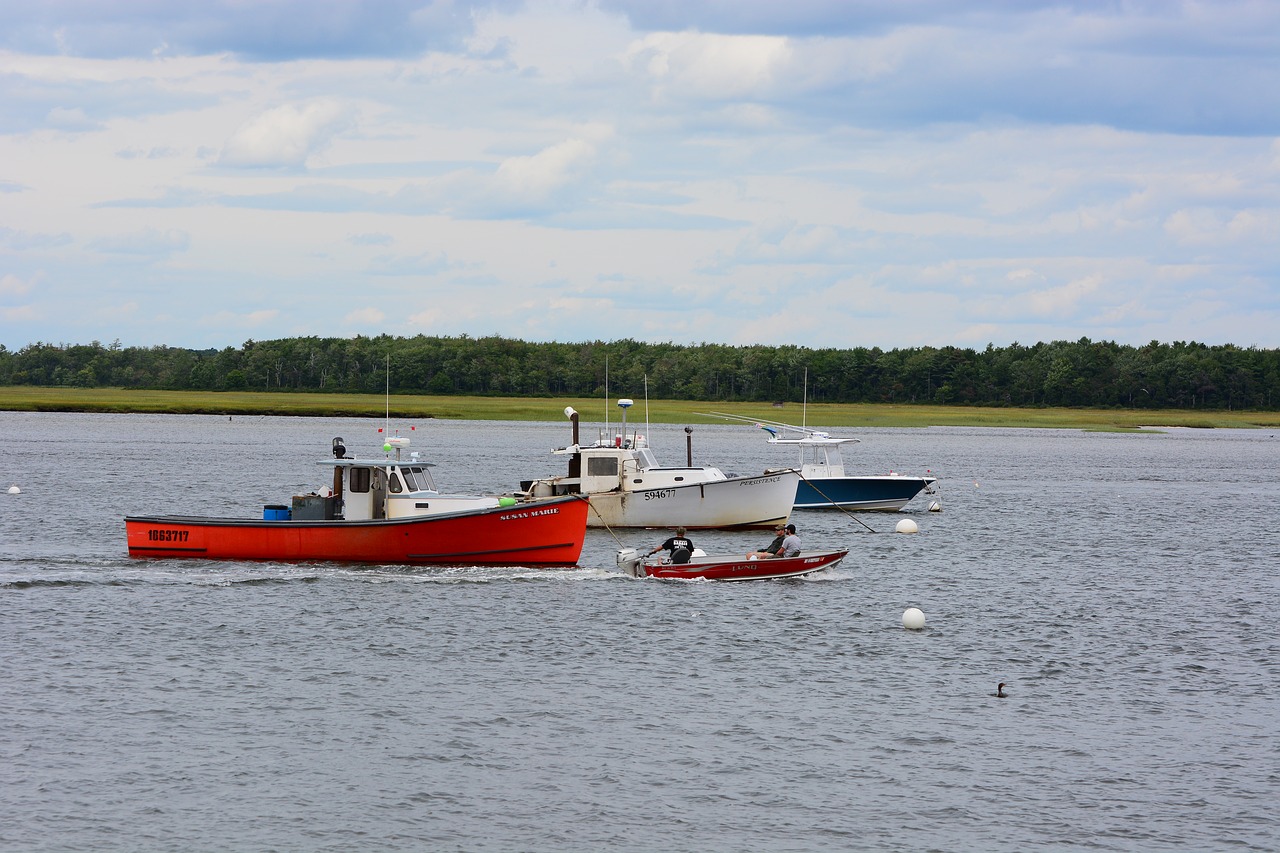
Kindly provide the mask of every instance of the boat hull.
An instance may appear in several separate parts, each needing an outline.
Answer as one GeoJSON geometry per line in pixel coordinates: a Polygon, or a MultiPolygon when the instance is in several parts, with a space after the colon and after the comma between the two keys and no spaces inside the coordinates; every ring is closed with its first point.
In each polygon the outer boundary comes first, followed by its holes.
{"type": "Polygon", "coordinates": [[[800,576],[835,566],[848,554],[847,550],[813,551],[789,558],[751,559],[745,557],[718,555],[694,556],[686,564],[677,564],[643,561],[639,563],[637,574],[642,571],[645,576],[664,579],[735,581],[775,579],[800,576]]]}
{"type": "Polygon", "coordinates": [[[125,521],[130,557],[229,560],[328,561],[405,564],[474,565],[573,565],[579,559],[584,542],[588,504],[579,497],[564,497],[502,507],[416,517],[359,521],[332,520],[308,521],[209,518],[174,516],[127,517],[125,521]]]}
{"type": "Polygon", "coordinates": [[[795,509],[828,509],[839,508],[850,510],[899,511],[918,494],[935,483],[936,478],[894,475],[871,475],[842,477],[804,478],[798,484],[794,501],[795,509]]]}
{"type": "Polygon", "coordinates": [[[590,527],[643,528],[729,529],[772,528],[786,521],[790,514],[799,476],[793,470],[754,476],[747,476],[661,488],[591,493],[590,498],[591,511],[587,523],[590,527]]]}

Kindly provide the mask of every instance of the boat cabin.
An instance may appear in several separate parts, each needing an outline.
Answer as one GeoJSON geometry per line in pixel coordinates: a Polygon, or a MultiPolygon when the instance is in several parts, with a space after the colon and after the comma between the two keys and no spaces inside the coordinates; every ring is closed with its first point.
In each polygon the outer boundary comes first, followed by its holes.
{"type": "Polygon", "coordinates": [[[536,497],[581,493],[590,494],[657,489],[728,479],[719,469],[703,467],[669,467],[660,465],[642,435],[612,443],[602,442],[586,446],[573,445],[553,451],[556,455],[570,456],[568,476],[522,482],[521,489],[536,497]]]}
{"type": "Polygon", "coordinates": [[[400,450],[408,445],[408,439],[392,439],[387,442],[395,448],[395,458],[375,459],[361,459],[345,457],[346,449],[339,438],[334,440],[334,459],[320,463],[333,468],[332,494],[319,496],[329,502],[329,515],[298,515],[299,499],[295,496],[293,518],[339,518],[349,521],[391,519],[452,512],[499,506],[499,497],[441,494],[436,488],[430,469],[433,465],[420,460],[415,451],[407,461],[400,458],[400,450]]]}
{"type": "Polygon", "coordinates": [[[799,469],[802,477],[806,479],[845,477],[845,472],[840,448],[842,444],[859,443],[859,438],[833,438],[823,433],[814,433],[799,439],[771,438],[769,444],[797,446],[799,454],[799,469]]]}

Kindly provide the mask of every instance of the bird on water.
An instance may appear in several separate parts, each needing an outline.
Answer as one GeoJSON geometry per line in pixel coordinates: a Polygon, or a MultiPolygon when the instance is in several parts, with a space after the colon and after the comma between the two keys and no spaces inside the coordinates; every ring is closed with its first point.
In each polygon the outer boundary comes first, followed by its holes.
{"type": "Polygon", "coordinates": [[[997,691],[993,695],[998,698],[1008,698],[1008,694],[1003,691],[1007,683],[1002,682],[997,685],[997,691]]]}

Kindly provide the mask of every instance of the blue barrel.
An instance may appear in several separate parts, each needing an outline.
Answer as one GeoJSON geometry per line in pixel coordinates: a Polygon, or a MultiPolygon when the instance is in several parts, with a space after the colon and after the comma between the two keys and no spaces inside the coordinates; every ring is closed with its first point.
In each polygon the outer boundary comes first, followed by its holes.
{"type": "Polygon", "coordinates": [[[291,516],[291,511],[289,507],[282,505],[264,505],[263,515],[263,519],[270,521],[290,520],[291,516]]]}

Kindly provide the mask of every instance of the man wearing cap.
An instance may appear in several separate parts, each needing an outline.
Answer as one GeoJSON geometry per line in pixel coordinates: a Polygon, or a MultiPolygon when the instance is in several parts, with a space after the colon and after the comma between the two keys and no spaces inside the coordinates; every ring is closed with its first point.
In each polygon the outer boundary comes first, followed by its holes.
{"type": "Polygon", "coordinates": [[[779,551],[772,556],[777,557],[794,557],[799,556],[801,549],[801,543],[799,538],[796,534],[796,528],[794,524],[788,524],[785,528],[786,535],[782,542],[779,551]]]}
{"type": "Polygon", "coordinates": [[[680,526],[675,531],[676,535],[667,539],[660,545],[651,550],[647,555],[651,556],[661,550],[668,550],[671,554],[670,560],[674,564],[687,564],[694,550],[693,542],[686,536],[686,527],[680,526]]]}
{"type": "Polygon", "coordinates": [[[746,556],[751,559],[770,558],[776,555],[776,554],[781,547],[786,535],[786,530],[784,525],[778,525],[775,530],[775,537],[770,544],[761,550],[752,552],[746,556]]]}

